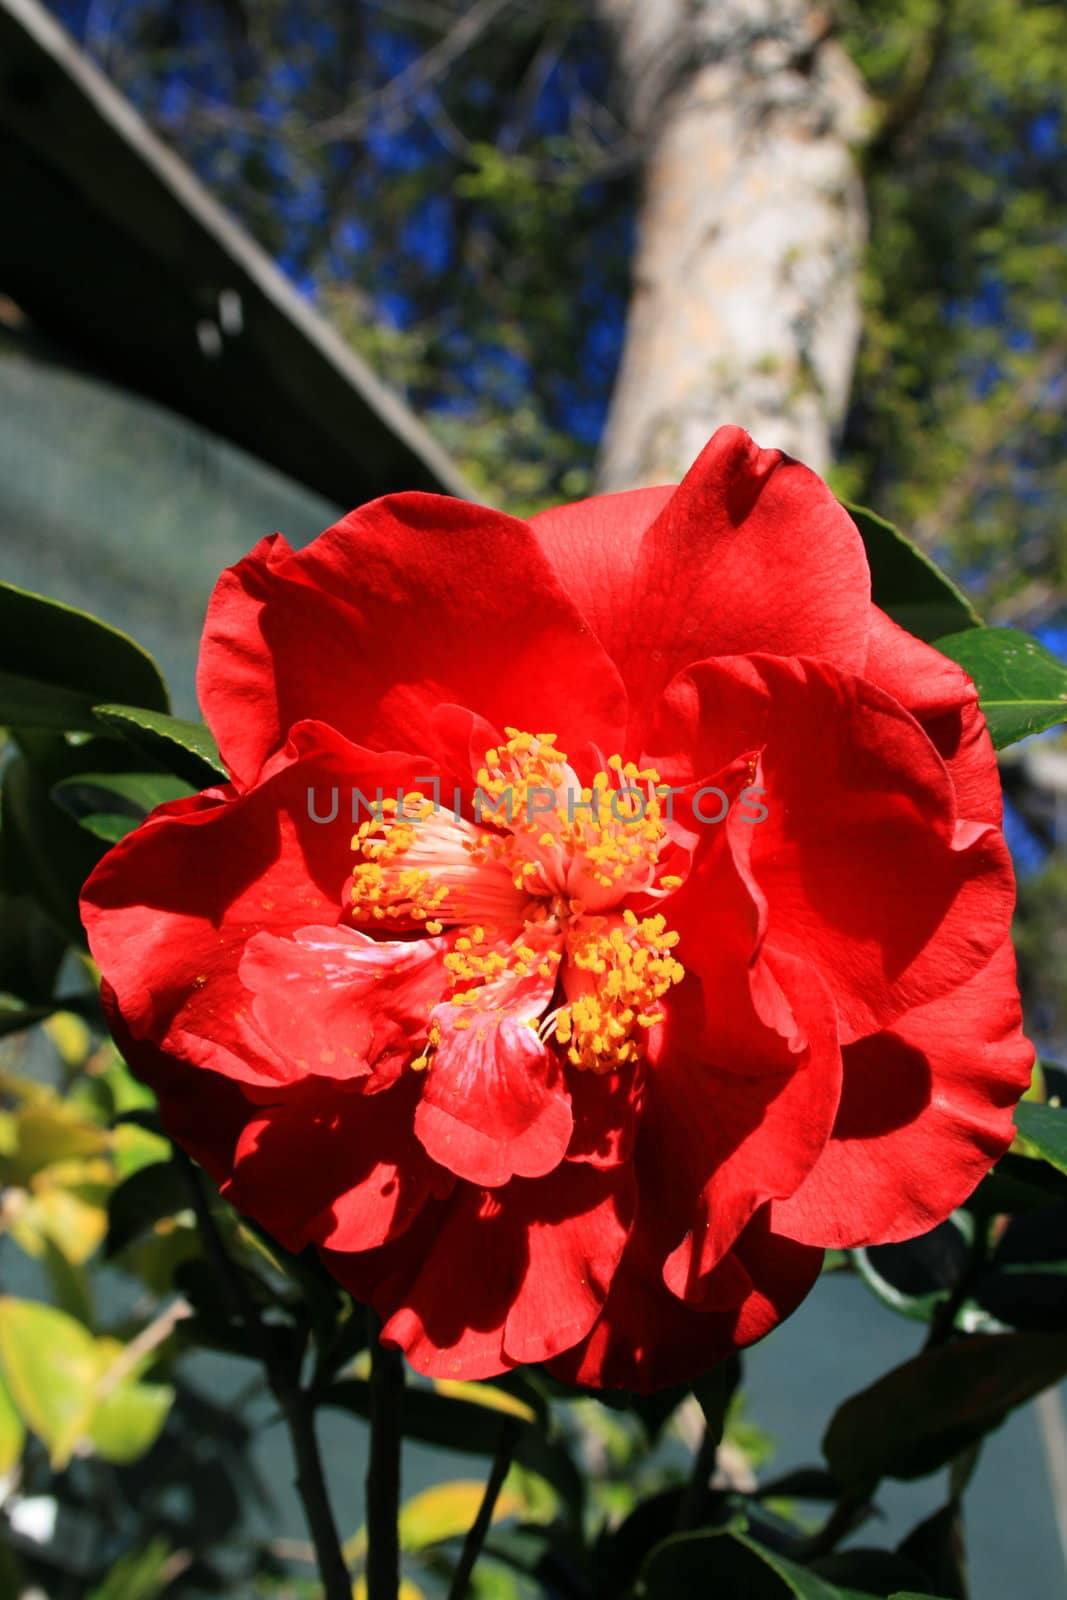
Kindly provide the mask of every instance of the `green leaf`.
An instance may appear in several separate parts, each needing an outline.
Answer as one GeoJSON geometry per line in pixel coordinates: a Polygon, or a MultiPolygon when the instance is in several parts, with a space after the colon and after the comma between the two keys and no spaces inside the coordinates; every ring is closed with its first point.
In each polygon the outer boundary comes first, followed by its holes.
{"type": "Polygon", "coordinates": [[[166,712],[169,702],[166,687],[153,659],[129,637],[109,625],[77,609],[0,582],[0,726],[52,728],[59,731],[95,729],[92,707],[102,701],[118,700],[166,712]]]}
{"type": "Polygon", "coordinates": [[[100,858],[100,846],[54,804],[49,793],[53,779],[46,766],[23,757],[10,762],[4,770],[2,794],[2,829],[0,833],[4,879],[14,890],[30,894],[69,940],[85,945],[78,909],[81,886],[100,858]]]}
{"type": "Polygon", "coordinates": [[[16,1407],[7,1384],[0,1371],[0,1480],[12,1471],[20,1459],[25,1437],[25,1428],[21,1415],[16,1407]]]}
{"type": "Polygon", "coordinates": [[[55,983],[68,943],[29,894],[13,894],[0,891],[0,995],[12,996],[31,1005],[50,1009],[55,983]]]}
{"type": "Polygon", "coordinates": [[[190,1207],[190,1193],[183,1167],[177,1161],[156,1161],[139,1169],[113,1190],[108,1198],[108,1226],[105,1255],[109,1260],[164,1218],[176,1215],[190,1207]]]}
{"type": "Polygon", "coordinates": [[[91,1334],[71,1317],[47,1305],[3,1296],[0,1300],[0,1366],[14,1402],[25,1424],[48,1445],[54,1470],[62,1470],[87,1427],[92,1407],[99,1366],[95,1342],[91,1334]]]}
{"type": "Polygon", "coordinates": [[[1007,1413],[1067,1374],[1067,1336],[1045,1334],[975,1335],[925,1352],[882,1377],[875,1384],[844,1402],[832,1419],[823,1440],[823,1450],[832,1472],[842,1486],[868,1492],[884,1477],[912,1480],[937,1470],[1004,1420],[1007,1413]]]}
{"type": "Polygon", "coordinates": [[[141,1457],[156,1440],[164,1425],[174,1400],[175,1392],[169,1385],[128,1382],[120,1385],[101,1399],[93,1411],[88,1433],[97,1454],[105,1460],[117,1464],[126,1464],[141,1457]]]}
{"type": "Polygon", "coordinates": [[[931,643],[947,633],[978,627],[981,620],[968,600],[944,573],[909,539],[891,524],[870,510],[843,502],[861,534],[871,572],[873,601],[902,627],[920,639],[931,643]]]}
{"type": "Polygon", "coordinates": [[[184,780],[169,773],[128,772],[112,774],[86,773],[63,779],[52,788],[52,796],[57,805],[88,831],[110,843],[115,842],[138,825],[157,806],[186,796],[196,791],[184,780]]]}
{"type": "Polygon", "coordinates": [[[1067,1110],[1024,1100],[1015,1109],[1015,1121],[1018,1132],[1030,1150],[1049,1163],[1061,1173],[1067,1174],[1067,1110]]]}
{"type": "Polygon", "coordinates": [[[168,1567],[171,1559],[170,1547],[165,1539],[156,1536],[144,1548],[129,1552],[118,1561],[104,1580],[89,1593],[86,1600],[157,1600],[169,1583],[168,1567]]]}
{"type": "Polygon", "coordinates": [[[198,790],[229,780],[216,743],[206,725],[148,711],[126,704],[102,704],[95,705],[94,714],[98,722],[113,733],[118,733],[137,749],[159,762],[198,790]]]}
{"type": "Polygon", "coordinates": [[[646,1600],[677,1600],[681,1596],[699,1596],[715,1593],[758,1600],[868,1600],[857,1590],[840,1588],[773,1551],[766,1549],[736,1527],[674,1536],[660,1543],[650,1554],[644,1566],[638,1592],[646,1600]]]}
{"type": "Polygon", "coordinates": [[[982,627],[936,639],[936,648],[959,664],[974,680],[994,745],[998,749],[1067,721],[1067,667],[1039,642],[1016,629],[982,627]]]}

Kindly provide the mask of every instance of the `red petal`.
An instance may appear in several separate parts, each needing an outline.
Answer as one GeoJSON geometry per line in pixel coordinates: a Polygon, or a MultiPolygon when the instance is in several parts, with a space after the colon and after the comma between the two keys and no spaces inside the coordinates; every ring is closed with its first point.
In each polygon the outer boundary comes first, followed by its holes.
{"type": "Polygon", "coordinates": [[[415,1090],[407,1079],[389,1091],[372,1095],[340,1092],[335,1086],[312,1080],[294,1087],[281,1102],[264,1106],[246,1125],[235,1152],[233,1176],[225,1191],[232,1204],[264,1225],[288,1249],[297,1252],[312,1242],[337,1250],[358,1251],[378,1247],[407,1228],[432,1193],[440,1193],[443,1175],[430,1162],[411,1133],[415,1090]]]}
{"type": "Polygon", "coordinates": [[[945,762],[954,784],[960,817],[1000,825],[1002,814],[1001,788],[995,753],[971,678],[957,664],[901,628],[873,606],[868,660],[862,675],[888,692],[917,718],[945,762]]]}
{"type": "Polygon", "coordinates": [[[194,805],[160,811],[108,853],[84,886],[82,912],[91,948],[131,1034],[193,1064],[251,1084],[276,1085],[299,1075],[294,1062],[273,1050],[249,1021],[249,994],[238,975],[246,945],[260,931],[284,935],[311,922],[339,918],[342,888],[352,867],[351,824],[346,805],[350,787],[410,787],[416,759],[363,753],[329,730],[310,724],[298,731],[292,749],[253,792],[216,802],[199,796],[194,805]],[[339,789],[339,815],[335,822],[316,823],[309,817],[308,790],[325,791],[339,789]]]}
{"type": "Polygon", "coordinates": [[[386,1322],[384,1341],[401,1346],[415,1370],[431,1376],[471,1379],[493,1376],[517,1364],[543,1360],[585,1337],[599,1313],[628,1235],[633,1201],[631,1175],[623,1169],[608,1174],[570,1162],[549,1177],[531,1182],[519,1180],[491,1193],[462,1184],[444,1206],[430,1208],[416,1228],[383,1251],[352,1257],[324,1251],[325,1264],[361,1298],[370,1298],[386,1322]]]}
{"type": "Polygon", "coordinates": [[[426,1070],[423,1093],[415,1118],[415,1131],[433,1160],[471,1183],[493,1187],[507,1183],[513,1177],[537,1178],[553,1170],[563,1160],[573,1127],[570,1099],[559,1063],[522,1016],[506,1012],[496,1015],[472,1012],[472,1008],[441,1005],[432,1014],[440,1030],[440,1041],[426,1070]]]}
{"type": "MultiPolygon", "coordinates": [[[[665,1282],[676,1295],[699,1304],[714,1291],[717,1266],[753,1215],[766,1201],[793,1193],[818,1160],[833,1127],[841,1089],[841,1063],[833,1005],[817,973],[799,963],[786,962],[777,972],[796,1033],[784,1039],[749,1010],[749,1041],[744,1059],[709,1055],[716,1037],[715,996],[709,996],[711,1014],[704,1044],[667,1035],[660,1058],[654,1063],[636,1158],[643,1203],[654,1210],[666,1254],[665,1282]]],[[[736,1048],[737,1019],[730,1029],[731,1048],[736,1048]]]]}
{"type": "Polygon", "coordinates": [[[1012,946],[1006,940],[987,967],[950,995],[910,1012],[888,1032],[858,1042],[845,1050],[844,1090],[834,1131],[819,1160],[795,1194],[772,1208],[775,1227],[804,1242],[844,1247],[909,1239],[937,1225],[962,1203],[1013,1139],[1012,1110],[1029,1081],[1035,1051],[1022,1034],[1012,946]]]}
{"type": "MultiPolygon", "coordinates": [[[[868,1036],[908,1010],[956,987],[987,963],[1008,929],[1015,895],[1010,862],[1000,831],[988,825],[956,824],[955,793],[944,764],[916,721],[882,690],[822,663],[755,656],[698,664],[668,692],[658,734],[673,752],[680,750],[688,722],[692,772],[714,771],[739,750],[760,749],[768,817],[749,827],[751,872],[767,906],[766,949],[785,952],[816,966],[831,989],[841,1017],[843,1041],[868,1036]]],[[[739,837],[742,825],[731,812],[726,832],[739,837]]]]}
{"type": "Polygon", "coordinates": [[[615,749],[625,720],[625,697],[617,673],[564,592],[526,524],[497,512],[443,497],[414,493],[387,497],[358,509],[295,555],[282,540],[266,541],[220,578],[208,612],[198,675],[200,701],[236,781],[249,784],[295,722],[308,717],[328,722],[346,736],[374,748],[422,750],[438,766],[433,712],[442,702],[470,708],[493,724],[556,731],[565,750],[593,739],[615,749]]]}
{"type": "Polygon", "coordinates": [[[573,1069],[567,1073],[574,1123],[573,1133],[567,1152],[567,1159],[606,1168],[626,1163],[631,1157],[645,1095],[645,1070],[639,1062],[620,1071],[602,1074],[573,1069]]]}
{"type": "Polygon", "coordinates": [[[761,651],[784,655],[807,654],[858,671],[866,660],[870,581],[863,544],[852,520],[814,472],[774,450],[760,450],[742,429],[720,427],[673,495],[659,488],[564,507],[535,519],[533,524],[560,577],[623,675],[631,703],[631,744],[641,742],[644,713],[675,674],[704,657],[761,651]]]}
{"type": "Polygon", "coordinates": [[[302,1070],[328,1078],[345,1079],[369,1075],[393,1076],[419,1054],[426,1037],[432,1009],[448,986],[443,962],[450,943],[445,938],[379,942],[347,926],[300,928],[287,938],[260,932],[249,941],[239,965],[239,979],[252,993],[251,1012],[269,1047],[302,1070]]]}
{"type": "Polygon", "coordinates": [[[234,1151],[246,1121],[255,1109],[235,1082],[216,1073],[190,1067],[164,1054],[153,1045],[133,1038],[119,1013],[112,988],[105,981],[101,987],[101,1000],[108,1027],[122,1055],[134,1073],[154,1091],[158,1100],[160,1119],[167,1134],[193,1156],[219,1184],[232,1172],[234,1151]]]}
{"type": "Polygon", "coordinates": [[[717,1273],[724,1281],[723,1300],[744,1297],[719,1309],[700,1309],[679,1300],[665,1288],[654,1240],[638,1222],[618,1270],[602,1313],[587,1340],[549,1363],[549,1371],[566,1382],[647,1392],[696,1378],[739,1349],[757,1341],[794,1310],[818,1277],[823,1253],[771,1232],[763,1212],[751,1222],[717,1273]]]}

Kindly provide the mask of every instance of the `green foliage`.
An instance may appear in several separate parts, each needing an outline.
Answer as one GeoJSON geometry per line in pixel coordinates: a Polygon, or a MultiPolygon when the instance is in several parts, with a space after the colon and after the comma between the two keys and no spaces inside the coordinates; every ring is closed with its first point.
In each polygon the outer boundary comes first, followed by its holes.
{"type": "Polygon", "coordinates": [[[995,747],[1001,748],[1067,721],[1067,668],[1039,642],[1012,628],[976,628],[936,640],[938,648],[964,668],[977,684],[981,704],[995,747]]]}
{"type": "Polygon", "coordinates": [[[980,619],[964,595],[917,546],[889,522],[871,511],[846,503],[846,507],[860,532],[871,572],[872,600],[904,629],[926,641],[938,640],[941,635],[979,626],[980,619]]]}
{"type": "Polygon", "coordinates": [[[1055,612],[1067,575],[1067,551],[1061,511],[1067,478],[1061,387],[1067,362],[1062,316],[1063,195],[1062,191],[1063,61],[1067,19],[1055,0],[848,0],[838,8],[843,39],[875,100],[878,130],[864,157],[871,237],[863,283],[863,335],[838,482],[849,497],[875,504],[894,520],[917,531],[924,548],[940,553],[956,572],[977,572],[998,621],[1055,612]],[[1038,117],[1060,130],[1044,144],[1032,136],[1038,117]]]}

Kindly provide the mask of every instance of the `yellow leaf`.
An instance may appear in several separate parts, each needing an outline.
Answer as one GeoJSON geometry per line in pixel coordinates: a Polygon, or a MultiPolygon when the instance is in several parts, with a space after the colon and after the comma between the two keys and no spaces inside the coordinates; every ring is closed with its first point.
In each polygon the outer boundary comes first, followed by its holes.
{"type": "Polygon", "coordinates": [[[14,1469],[20,1458],[25,1436],[25,1428],[2,1374],[0,1374],[0,1478],[4,1477],[14,1469]]]}
{"type": "MultiPolygon", "coordinates": [[[[399,1512],[400,1549],[408,1553],[416,1553],[443,1541],[465,1535],[476,1518],[486,1487],[481,1480],[455,1480],[431,1487],[406,1502],[399,1512]]],[[[493,1522],[519,1513],[523,1506],[522,1498],[505,1488],[498,1497],[493,1514],[493,1522]]],[[[347,1544],[345,1554],[351,1560],[361,1560],[365,1555],[367,1544],[366,1528],[362,1528],[347,1544]]]]}
{"type": "Polygon", "coordinates": [[[62,1471],[89,1423],[98,1371],[98,1358],[93,1336],[72,1318],[50,1306],[5,1296],[0,1298],[0,1365],[12,1398],[25,1424],[49,1447],[53,1469],[62,1471]]]}
{"type": "Polygon", "coordinates": [[[433,1385],[436,1391],[444,1396],[468,1401],[490,1409],[514,1416],[526,1422],[536,1422],[537,1414],[528,1404],[504,1390],[485,1382],[461,1380],[436,1379],[433,1385]]]}
{"type": "Polygon", "coordinates": [[[91,1053],[91,1034],[88,1026],[82,1018],[71,1012],[58,1011],[43,1022],[42,1026],[54,1045],[64,1065],[69,1069],[81,1067],[91,1053]]]}

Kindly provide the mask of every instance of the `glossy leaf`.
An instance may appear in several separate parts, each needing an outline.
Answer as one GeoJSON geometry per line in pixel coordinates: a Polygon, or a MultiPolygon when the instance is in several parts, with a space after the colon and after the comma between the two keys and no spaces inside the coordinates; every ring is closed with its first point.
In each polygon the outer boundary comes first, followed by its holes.
{"type": "Polygon", "coordinates": [[[60,930],[72,941],[85,944],[77,906],[82,885],[102,855],[102,846],[55,805],[50,793],[53,781],[63,774],[53,773],[41,762],[20,758],[9,763],[3,773],[1,842],[4,879],[14,890],[31,894],[60,930]]]}
{"type": "Polygon", "coordinates": [[[112,733],[118,733],[133,746],[199,790],[229,780],[215,741],[206,725],[142,709],[128,704],[99,703],[95,708],[96,721],[112,733]]]}
{"type": "Polygon", "coordinates": [[[99,1364],[93,1335],[69,1316],[49,1306],[4,1296],[0,1301],[0,1365],[13,1400],[27,1426],[47,1444],[54,1469],[60,1470],[87,1429],[99,1364]]]}
{"type": "Polygon", "coordinates": [[[92,707],[103,701],[117,700],[165,712],[169,704],[166,686],[152,658],[131,638],[95,617],[54,600],[0,582],[0,725],[11,727],[41,727],[59,731],[95,729],[92,707]]]}
{"type": "Polygon", "coordinates": [[[174,1399],[174,1391],[169,1385],[127,1382],[106,1394],[93,1410],[88,1432],[95,1451],[103,1459],[115,1464],[129,1463],[141,1457],[155,1441],[164,1425],[174,1399]]]}
{"type": "Polygon", "coordinates": [[[936,648],[959,664],[974,679],[994,746],[999,749],[1067,721],[1067,667],[1039,642],[1018,630],[1006,628],[977,628],[936,639],[936,648]]]}
{"type": "Polygon", "coordinates": [[[131,772],[111,774],[85,773],[61,780],[52,790],[55,802],[86,830],[107,842],[115,842],[138,825],[156,806],[178,799],[196,791],[182,779],[169,773],[131,772]]]}
{"type": "Polygon", "coordinates": [[[1060,1173],[1067,1174],[1067,1110],[1023,1100],[1016,1108],[1015,1115],[1016,1126],[1027,1147],[1027,1153],[1035,1154],[1055,1167],[1060,1173]]]}
{"type": "Polygon", "coordinates": [[[0,1480],[14,1469],[20,1458],[25,1438],[25,1426],[1,1371],[0,1372],[0,1480]]]}
{"type": "Polygon", "coordinates": [[[153,1538],[144,1548],[130,1551],[114,1565],[106,1578],[89,1593],[86,1600],[156,1600],[169,1585],[172,1552],[165,1538],[153,1538]]]}
{"type": "Polygon", "coordinates": [[[1003,1421],[1008,1412],[1067,1374],[1067,1336],[1026,1333],[970,1337],[925,1351],[845,1402],[834,1415],[823,1439],[823,1449],[831,1471],[842,1486],[868,1491],[884,1477],[914,1479],[935,1471],[1003,1421]]]}
{"type": "Polygon", "coordinates": [[[844,503],[862,536],[871,572],[872,596],[875,603],[904,629],[930,643],[947,634],[979,626],[980,618],[964,595],[922,550],[890,523],[870,510],[844,503]]]}
{"type": "Polygon", "coordinates": [[[644,1600],[676,1600],[680,1597],[720,1593],[755,1600],[868,1600],[864,1594],[851,1588],[841,1588],[774,1551],[766,1549],[741,1530],[729,1529],[674,1536],[662,1542],[652,1551],[644,1567],[639,1592],[644,1600]]]}

